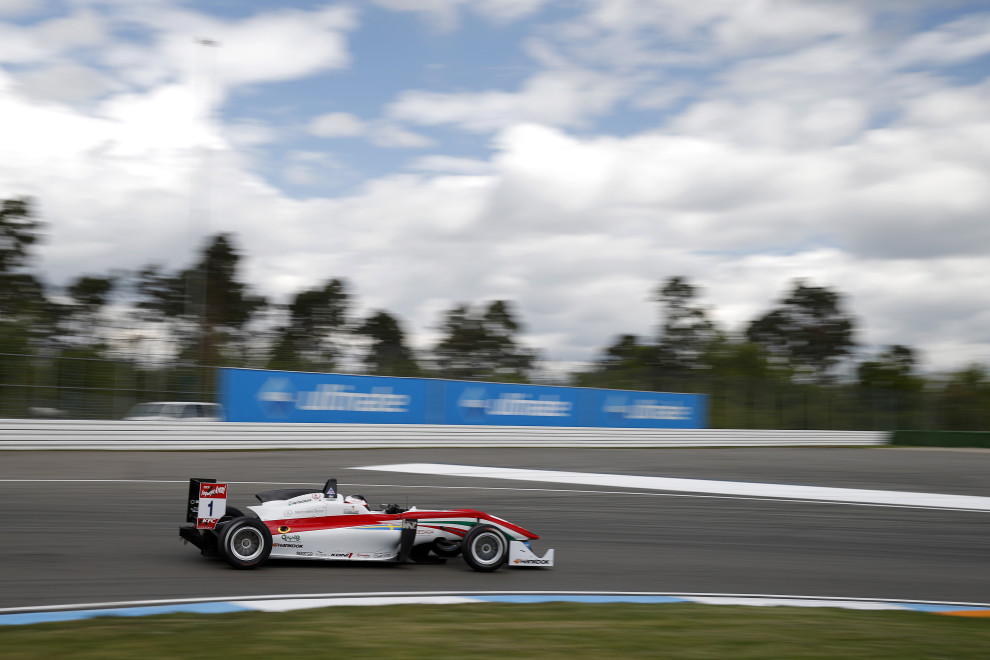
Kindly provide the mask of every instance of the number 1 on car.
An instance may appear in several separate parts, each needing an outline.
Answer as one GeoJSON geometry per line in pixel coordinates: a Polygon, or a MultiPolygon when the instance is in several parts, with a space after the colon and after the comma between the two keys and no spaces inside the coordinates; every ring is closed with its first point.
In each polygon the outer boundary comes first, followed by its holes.
{"type": "Polygon", "coordinates": [[[213,483],[200,483],[200,488],[197,512],[197,527],[212,529],[226,511],[226,504],[227,484],[213,483]]]}

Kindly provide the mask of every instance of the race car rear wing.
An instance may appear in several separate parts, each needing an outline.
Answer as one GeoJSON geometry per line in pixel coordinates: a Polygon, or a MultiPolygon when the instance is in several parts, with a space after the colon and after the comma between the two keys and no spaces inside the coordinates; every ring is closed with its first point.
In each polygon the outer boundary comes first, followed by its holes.
{"type": "Polygon", "coordinates": [[[186,512],[186,522],[195,523],[197,519],[199,501],[200,483],[216,483],[216,479],[200,478],[190,478],[189,485],[186,512]]]}
{"type": "Polygon", "coordinates": [[[215,479],[190,478],[186,514],[186,522],[196,523],[196,529],[214,529],[217,523],[226,511],[227,483],[217,483],[215,479]]]}

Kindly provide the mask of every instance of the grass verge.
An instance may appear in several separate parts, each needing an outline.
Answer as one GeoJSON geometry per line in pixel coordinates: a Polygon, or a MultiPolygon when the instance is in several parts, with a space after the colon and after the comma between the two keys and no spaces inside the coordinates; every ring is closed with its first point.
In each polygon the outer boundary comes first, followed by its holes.
{"type": "Polygon", "coordinates": [[[436,658],[440,657],[495,658],[661,658],[759,660],[865,659],[880,660],[936,659],[986,660],[990,646],[990,619],[943,616],[926,613],[778,607],[773,608],[687,604],[505,604],[342,607],[281,613],[179,614],[137,618],[108,617],[83,621],[0,627],[0,656],[6,659],[49,658],[232,658],[436,658]]]}

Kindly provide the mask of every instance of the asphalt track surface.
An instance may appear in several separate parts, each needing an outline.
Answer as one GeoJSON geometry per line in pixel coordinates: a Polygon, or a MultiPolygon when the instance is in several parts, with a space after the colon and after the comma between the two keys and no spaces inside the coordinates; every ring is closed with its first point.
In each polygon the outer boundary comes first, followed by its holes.
{"type": "Polygon", "coordinates": [[[157,599],[369,592],[465,591],[613,591],[760,594],[964,602],[990,602],[990,513],[794,501],[708,497],[630,489],[365,471],[348,468],[399,463],[436,463],[990,496],[990,451],[810,448],[746,448],[742,449],[580,449],[347,450],[259,452],[0,452],[0,512],[4,530],[0,554],[0,608],[157,599]],[[255,571],[237,571],[218,560],[207,559],[178,539],[189,477],[211,477],[231,483],[230,505],[253,504],[253,493],[281,486],[319,484],[332,475],[339,479],[341,492],[363,494],[373,503],[392,502],[424,508],[470,507],[498,515],[542,535],[534,549],[556,548],[557,566],[550,570],[502,570],[489,574],[471,571],[459,557],[441,566],[273,561],[255,571]]]}

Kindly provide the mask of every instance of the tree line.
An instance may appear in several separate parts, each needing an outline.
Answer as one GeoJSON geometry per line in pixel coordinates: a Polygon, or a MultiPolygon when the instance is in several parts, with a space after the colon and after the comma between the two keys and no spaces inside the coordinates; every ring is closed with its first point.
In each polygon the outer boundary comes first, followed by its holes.
{"type": "Polygon", "coordinates": [[[345,278],[330,278],[312,288],[295,293],[286,304],[275,304],[251,289],[241,276],[242,258],[232,235],[221,233],[211,236],[189,267],[173,271],[151,263],[131,273],[113,272],[78,276],[60,291],[47,286],[28,269],[33,249],[41,239],[43,226],[34,216],[28,199],[5,200],[0,207],[0,353],[53,355],[78,358],[124,358],[147,364],[156,362],[311,371],[358,370],[369,374],[393,376],[444,376],[453,378],[526,382],[534,368],[536,353],[521,343],[522,325],[510,300],[454,305],[440,318],[441,339],[424,355],[415,355],[399,318],[386,310],[376,310],[364,317],[355,316],[355,296],[345,278]]]}
{"type": "MultiPolygon", "coordinates": [[[[147,383],[168,373],[174,381],[166,390],[196,389],[209,396],[215,386],[209,369],[190,381],[191,366],[229,366],[305,371],[340,371],[389,376],[433,377],[525,383],[540,379],[540,355],[522,341],[525,326],[510,300],[455,304],[440,316],[436,343],[424,352],[412,349],[400,318],[384,309],[359,317],[353,291],[345,278],[334,276],[278,305],[258,294],[241,278],[242,257],[233,235],[222,233],[210,236],[189,267],[171,271],[156,263],[133,271],[80,275],[60,291],[48,286],[28,268],[44,230],[28,199],[7,199],[0,206],[0,352],[7,357],[0,366],[0,385],[19,382],[15,356],[118,361],[130,365],[124,376],[114,367],[114,382],[147,383]]],[[[653,336],[618,335],[589,366],[568,376],[565,385],[710,394],[712,426],[774,428],[990,428],[990,377],[985,366],[974,364],[941,376],[922,376],[917,351],[906,345],[891,345],[864,359],[855,359],[857,320],[846,310],[841,292],[797,279],[770,308],[733,333],[719,327],[699,300],[699,288],[681,275],[658,282],[653,297],[659,319],[653,336]]],[[[75,370],[92,381],[101,368],[92,362],[75,370]]]]}

